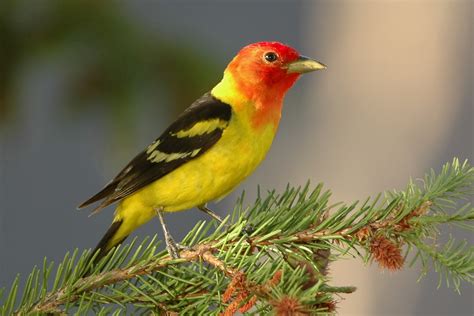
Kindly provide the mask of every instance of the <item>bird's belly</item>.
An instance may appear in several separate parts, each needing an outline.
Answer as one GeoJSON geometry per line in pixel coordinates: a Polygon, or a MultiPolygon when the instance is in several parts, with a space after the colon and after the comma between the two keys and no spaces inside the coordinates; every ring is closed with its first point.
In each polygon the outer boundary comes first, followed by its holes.
{"type": "Polygon", "coordinates": [[[226,195],[255,170],[265,156],[271,144],[274,134],[273,130],[256,137],[239,133],[239,131],[227,130],[221,139],[206,153],[186,163],[162,178],[126,199],[131,201],[139,199],[140,204],[152,207],[163,207],[164,211],[170,212],[183,210],[198,206],[226,195]]]}

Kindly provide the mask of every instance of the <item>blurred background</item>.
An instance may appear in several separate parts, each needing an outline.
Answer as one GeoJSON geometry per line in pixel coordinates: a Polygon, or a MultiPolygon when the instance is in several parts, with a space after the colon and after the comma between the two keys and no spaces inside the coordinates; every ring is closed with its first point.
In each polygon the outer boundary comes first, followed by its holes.
{"type": "MultiPolygon", "coordinates": [[[[57,262],[69,249],[94,247],[112,220],[111,208],[89,219],[87,211],[77,212],[74,207],[99,189],[136,154],[161,133],[179,112],[220,80],[224,67],[241,47],[252,42],[264,40],[282,41],[328,65],[328,70],[304,76],[288,94],[279,133],[267,159],[257,171],[231,195],[212,208],[225,215],[245,188],[247,195],[246,203],[252,203],[258,183],[264,188],[282,190],[286,184],[301,185],[309,179],[314,183],[323,182],[333,191],[333,200],[354,201],[387,189],[402,188],[410,177],[421,177],[431,166],[437,169],[455,156],[473,161],[473,55],[473,1],[468,1],[220,1],[116,1],[7,1],[0,3],[0,287],[9,286],[17,273],[26,274],[46,257],[57,262]]],[[[419,270],[413,268],[394,273],[383,272],[375,266],[364,266],[360,260],[348,260],[332,265],[333,284],[358,286],[358,291],[339,302],[339,315],[470,315],[474,313],[473,288],[464,286],[461,296],[444,287],[437,290],[437,274],[432,272],[420,283],[416,283],[419,270]]],[[[173,233],[179,240],[203,215],[195,211],[170,214],[167,219],[173,233]]],[[[162,233],[157,221],[152,221],[136,232],[139,237],[162,233]]],[[[473,239],[472,235],[451,231],[456,237],[473,239]]]]}

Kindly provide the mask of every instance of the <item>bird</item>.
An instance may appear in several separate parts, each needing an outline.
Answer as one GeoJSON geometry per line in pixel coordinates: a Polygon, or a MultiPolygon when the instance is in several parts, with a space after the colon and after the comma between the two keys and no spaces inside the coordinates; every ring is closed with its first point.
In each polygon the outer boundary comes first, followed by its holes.
{"type": "Polygon", "coordinates": [[[127,164],[104,188],[80,205],[78,210],[100,201],[91,215],[112,204],[117,203],[112,223],[94,250],[97,259],[104,257],[111,249],[120,244],[138,227],[157,217],[161,223],[168,252],[171,258],[179,258],[180,247],[174,240],[164,220],[164,213],[187,210],[195,207],[219,221],[223,220],[206,206],[208,202],[222,199],[253,172],[266,156],[278,129],[285,95],[302,74],[327,68],[324,64],[299,54],[294,48],[279,42],[267,42],[251,43],[242,48],[227,66],[219,83],[195,101],[155,140],[127,164]]]}

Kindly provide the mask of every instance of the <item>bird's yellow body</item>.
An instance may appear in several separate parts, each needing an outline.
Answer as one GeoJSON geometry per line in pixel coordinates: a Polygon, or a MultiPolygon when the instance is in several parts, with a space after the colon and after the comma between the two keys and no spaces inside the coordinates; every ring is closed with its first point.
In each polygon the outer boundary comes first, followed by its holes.
{"type": "MultiPolygon", "coordinates": [[[[212,94],[222,101],[243,109],[233,112],[231,120],[223,132],[221,139],[214,145],[213,149],[190,161],[158,180],[122,200],[116,210],[114,221],[123,221],[123,223],[109,244],[113,245],[127,236],[134,230],[156,216],[156,209],[161,209],[166,212],[172,212],[184,210],[222,198],[229,193],[257,168],[266,155],[273,141],[277,127],[275,119],[269,124],[261,124],[256,127],[252,120],[258,113],[254,105],[246,104],[240,104],[239,100],[243,100],[231,86],[233,81],[225,76],[223,81],[213,89],[212,94]]],[[[279,119],[280,105],[275,103],[275,118],[279,119]]],[[[203,125],[202,130],[207,131],[210,127],[203,125]]],[[[195,127],[194,132],[199,134],[195,127]]]]}

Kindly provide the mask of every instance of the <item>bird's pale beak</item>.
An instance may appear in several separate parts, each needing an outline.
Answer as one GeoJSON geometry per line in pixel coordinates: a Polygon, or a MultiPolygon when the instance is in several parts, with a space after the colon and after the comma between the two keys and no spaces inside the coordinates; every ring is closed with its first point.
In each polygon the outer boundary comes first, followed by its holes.
{"type": "Polygon", "coordinates": [[[310,58],[304,56],[300,56],[297,60],[287,64],[287,73],[298,73],[300,74],[314,71],[318,70],[325,69],[328,68],[323,64],[310,58]]]}

